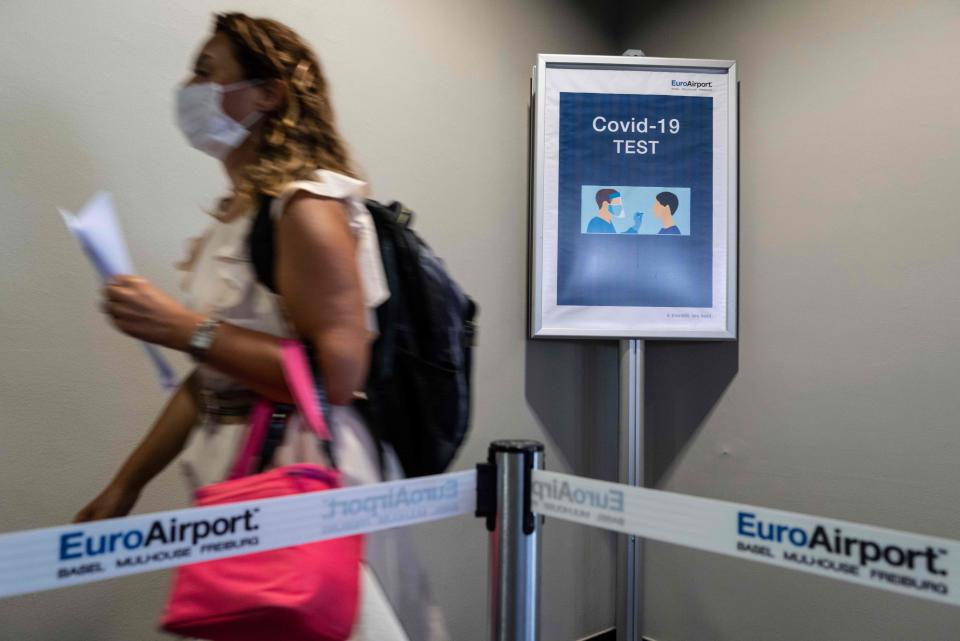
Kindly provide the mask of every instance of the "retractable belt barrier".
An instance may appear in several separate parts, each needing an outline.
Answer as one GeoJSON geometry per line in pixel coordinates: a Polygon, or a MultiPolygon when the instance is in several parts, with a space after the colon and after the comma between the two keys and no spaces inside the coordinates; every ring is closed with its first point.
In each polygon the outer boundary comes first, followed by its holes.
{"type": "Polygon", "coordinates": [[[543,471],[543,445],[530,441],[498,441],[491,445],[488,461],[474,470],[377,484],[9,533],[0,535],[0,598],[362,533],[416,524],[471,513],[485,518],[490,535],[490,638],[497,641],[538,639],[539,628],[540,515],[795,570],[944,603],[960,606],[960,542],[845,521],[636,487],[543,471]]]}
{"type": "Polygon", "coordinates": [[[582,524],[814,574],[949,604],[960,605],[960,542],[850,522],[624,485],[534,469],[532,477],[532,509],[536,513],[582,524]]]}
{"type": "Polygon", "coordinates": [[[164,512],[17,532],[0,535],[0,597],[7,597],[178,566],[441,519],[475,511],[476,472],[468,471],[341,489],[164,512]]]}

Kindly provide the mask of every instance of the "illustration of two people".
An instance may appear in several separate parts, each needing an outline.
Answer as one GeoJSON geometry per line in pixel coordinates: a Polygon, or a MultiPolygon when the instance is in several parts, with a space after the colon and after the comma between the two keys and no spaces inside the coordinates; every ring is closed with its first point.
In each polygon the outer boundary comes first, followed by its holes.
{"type": "MultiPolygon", "coordinates": [[[[620,192],[614,189],[601,189],[596,194],[596,200],[599,211],[590,221],[587,228],[587,233],[612,234],[617,233],[616,229],[612,222],[612,218],[623,218],[623,207],[622,198],[620,192]]],[[[656,195],[653,207],[653,214],[661,223],[660,235],[682,234],[674,221],[674,216],[679,205],[679,199],[674,193],[665,191],[656,195]]],[[[634,215],[634,225],[622,233],[628,234],[638,234],[644,214],[637,211],[634,215]]]]}

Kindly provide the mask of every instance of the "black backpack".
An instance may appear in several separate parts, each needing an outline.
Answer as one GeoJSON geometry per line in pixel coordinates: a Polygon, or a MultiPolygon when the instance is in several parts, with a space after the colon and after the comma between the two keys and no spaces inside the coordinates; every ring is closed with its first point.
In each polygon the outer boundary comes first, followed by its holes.
{"type": "MultiPolygon", "coordinates": [[[[356,402],[378,444],[389,443],[396,452],[406,475],[411,477],[442,473],[451,463],[468,430],[470,417],[472,350],[476,335],[475,317],[478,307],[448,275],[442,262],[410,227],[414,213],[396,201],[388,205],[367,199],[366,205],[374,220],[390,296],[376,311],[380,334],[372,346],[370,370],[365,388],[365,399],[356,402]]],[[[269,212],[272,199],[264,198],[249,236],[250,255],[258,280],[274,292],[274,228],[269,212]]]]}

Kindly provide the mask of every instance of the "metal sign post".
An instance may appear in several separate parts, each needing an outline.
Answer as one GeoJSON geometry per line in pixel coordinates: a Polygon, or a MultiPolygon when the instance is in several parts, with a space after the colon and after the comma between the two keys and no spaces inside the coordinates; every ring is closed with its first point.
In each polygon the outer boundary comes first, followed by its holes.
{"type": "MultiPolygon", "coordinates": [[[[620,341],[620,397],[619,482],[630,486],[641,487],[644,482],[643,456],[644,432],[643,412],[644,360],[645,341],[636,339],[620,341]]],[[[617,603],[616,617],[618,641],[640,641],[642,637],[642,561],[643,539],[633,535],[621,535],[618,544],[617,603]]]]}

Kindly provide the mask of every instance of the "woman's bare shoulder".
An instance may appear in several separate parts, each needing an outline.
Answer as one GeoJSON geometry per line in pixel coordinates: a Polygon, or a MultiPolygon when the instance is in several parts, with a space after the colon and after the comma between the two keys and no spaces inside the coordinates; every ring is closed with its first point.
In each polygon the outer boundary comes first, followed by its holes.
{"type": "Polygon", "coordinates": [[[324,244],[342,239],[350,239],[348,213],[345,204],[338,199],[321,196],[304,191],[300,191],[290,197],[278,222],[281,238],[289,238],[310,244],[324,244]]]}

